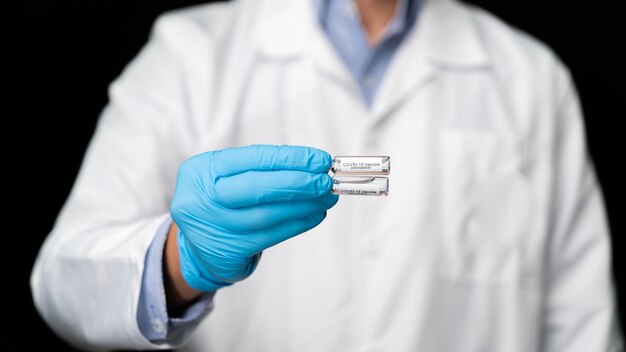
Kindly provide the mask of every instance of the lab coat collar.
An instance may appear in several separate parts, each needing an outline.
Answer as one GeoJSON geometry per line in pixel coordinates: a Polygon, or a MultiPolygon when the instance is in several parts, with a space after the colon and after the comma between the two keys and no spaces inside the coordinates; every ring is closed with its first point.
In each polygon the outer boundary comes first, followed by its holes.
{"type": "MultiPolygon", "coordinates": [[[[474,67],[487,65],[489,60],[477,28],[469,11],[455,0],[422,0],[422,8],[411,32],[415,32],[405,38],[405,45],[416,48],[412,53],[421,58],[425,55],[429,61],[437,66],[454,67],[474,67]]],[[[345,75],[345,72],[337,72],[337,58],[335,53],[319,53],[320,49],[333,51],[326,38],[324,32],[319,23],[314,2],[310,0],[262,0],[257,19],[257,41],[261,53],[264,57],[278,59],[288,59],[312,52],[320,61],[322,65],[340,75],[345,75]]]]}

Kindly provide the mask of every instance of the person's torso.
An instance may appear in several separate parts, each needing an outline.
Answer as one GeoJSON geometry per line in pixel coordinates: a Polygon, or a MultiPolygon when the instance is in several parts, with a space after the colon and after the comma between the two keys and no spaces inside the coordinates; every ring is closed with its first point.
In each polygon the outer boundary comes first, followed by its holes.
{"type": "MultiPolygon", "coordinates": [[[[319,227],[265,251],[257,269],[249,279],[218,291],[215,297],[215,308],[196,331],[186,350],[195,351],[488,351],[527,352],[536,350],[539,342],[544,248],[548,221],[550,165],[537,154],[548,147],[554,124],[550,87],[541,87],[550,77],[536,77],[534,73],[550,74],[550,68],[542,63],[540,46],[477,9],[446,0],[428,0],[423,15],[390,64],[371,109],[367,110],[357,87],[319,32],[309,34],[314,43],[295,44],[300,28],[271,40],[260,38],[244,25],[223,24],[219,29],[234,36],[219,45],[216,62],[221,65],[211,89],[193,94],[211,94],[210,124],[198,123],[202,140],[190,154],[235,145],[259,143],[309,145],[328,151],[332,155],[389,155],[391,159],[390,192],[387,197],[343,196],[319,227]],[[426,27],[448,15],[460,21],[437,25],[442,32],[461,23],[461,30],[495,30],[481,44],[473,37],[463,37],[447,52],[428,41],[438,37],[426,27]],[[538,58],[523,59],[526,50],[538,58]],[[259,50],[251,48],[259,41],[263,42],[259,50]],[[436,61],[437,54],[448,55],[436,61]]],[[[230,22],[256,16],[270,22],[265,28],[272,34],[286,24],[299,25],[299,17],[270,21],[262,13],[249,13],[241,2],[237,7],[221,4],[220,15],[237,9],[230,22]]]]}

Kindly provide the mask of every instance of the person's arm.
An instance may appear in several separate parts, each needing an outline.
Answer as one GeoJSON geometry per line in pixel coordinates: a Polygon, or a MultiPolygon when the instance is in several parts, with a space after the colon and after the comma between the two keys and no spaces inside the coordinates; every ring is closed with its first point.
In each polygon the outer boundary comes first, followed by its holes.
{"type": "Polygon", "coordinates": [[[179,164],[193,152],[199,124],[210,124],[210,118],[206,113],[211,94],[207,91],[212,74],[212,43],[205,31],[182,14],[166,14],[157,19],[148,43],[109,88],[110,101],[103,111],[72,191],[50,234],[41,249],[31,275],[31,286],[34,302],[40,314],[55,332],[72,344],[87,349],[146,349],[169,346],[152,344],[139,330],[137,315],[146,254],[160,228],[170,223],[169,208],[179,164]]]}
{"type": "Polygon", "coordinates": [[[588,152],[585,134],[585,127],[577,92],[567,69],[561,63],[557,85],[560,89],[559,96],[555,145],[552,156],[554,170],[553,185],[553,211],[551,215],[551,235],[547,255],[548,263],[546,300],[543,330],[544,334],[542,352],[614,352],[624,350],[617,322],[613,279],[611,273],[611,240],[602,192],[598,182],[595,169],[588,152]]]}
{"type": "Polygon", "coordinates": [[[181,269],[177,238],[178,232],[178,227],[173,221],[168,233],[165,245],[163,264],[164,262],[164,282],[167,301],[168,313],[175,315],[181,308],[186,306],[191,302],[201,296],[202,292],[194,289],[187,284],[183,277],[181,269]]]}
{"type": "MultiPolygon", "coordinates": [[[[171,222],[165,222],[158,231],[146,254],[145,263],[138,303],[137,318],[140,331],[151,342],[158,345],[168,344],[173,345],[180,345],[213,308],[213,298],[215,291],[203,293],[193,290],[194,297],[180,297],[176,291],[170,291],[171,283],[168,272],[172,270],[172,275],[181,275],[178,252],[171,251],[177,243],[176,238],[168,239],[168,234],[175,225],[171,222]],[[167,259],[169,249],[171,259],[177,260],[171,263],[177,267],[168,266],[167,259]],[[178,270],[177,274],[174,270],[178,270]]],[[[188,287],[184,281],[177,283],[188,287]]]]}

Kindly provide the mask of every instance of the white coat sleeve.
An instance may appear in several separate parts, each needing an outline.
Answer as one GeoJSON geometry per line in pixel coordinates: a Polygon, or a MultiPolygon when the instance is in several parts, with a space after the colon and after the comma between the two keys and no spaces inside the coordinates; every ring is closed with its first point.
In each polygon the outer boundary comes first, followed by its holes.
{"type": "Polygon", "coordinates": [[[564,65],[559,64],[557,85],[560,89],[554,152],[553,207],[550,239],[547,255],[548,262],[546,302],[543,331],[543,352],[608,352],[623,351],[622,341],[618,327],[614,288],[611,270],[611,241],[604,200],[595,169],[587,149],[585,125],[577,92],[569,71],[564,65]]]}
{"type": "Polygon", "coordinates": [[[180,15],[169,13],[159,17],[152,29],[149,41],[109,87],[109,102],[102,112],[73,188],[52,230],[41,248],[31,275],[31,288],[35,306],[48,325],[59,335],[72,344],[89,350],[168,348],[154,345],[144,338],[138,327],[137,307],[146,252],[161,225],[168,221],[169,205],[174,189],[178,164],[187,157],[194,139],[193,122],[195,98],[189,93],[204,89],[199,82],[208,79],[209,40],[194,23],[180,15]]]}

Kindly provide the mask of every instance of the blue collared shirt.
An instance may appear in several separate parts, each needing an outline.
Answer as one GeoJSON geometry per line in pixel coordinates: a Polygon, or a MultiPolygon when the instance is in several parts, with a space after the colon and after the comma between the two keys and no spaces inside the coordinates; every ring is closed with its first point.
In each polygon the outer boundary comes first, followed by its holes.
{"type": "Polygon", "coordinates": [[[382,80],[385,72],[394,54],[416,19],[419,8],[417,0],[398,0],[397,8],[394,16],[387,26],[382,36],[374,46],[370,45],[360,19],[357,6],[354,0],[314,0],[319,14],[321,24],[327,36],[360,88],[367,106],[369,107],[382,80]]]}
{"type": "MultiPolygon", "coordinates": [[[[319,15],[320,23],[329,39],[360,88],[366,105],[370,106],[394,53],[417,18],[418,10],[418,0],[399,0],[395,14],[385,30],[383,35],[373,47],[369,44],[354,0],[314,0],[319,15]]],[[[206,294],[180,314],[180,317],[169,317],[167,313],[162,270],[162,258],[165,241],[170,223],[169,220],[160,228],[147,252],[138,305],[137,317],[138,325],[144,337],[154,343],[176,343],[182,340],[202,319],[210,311],[212,303],[212,293],[206,294]]]]}

